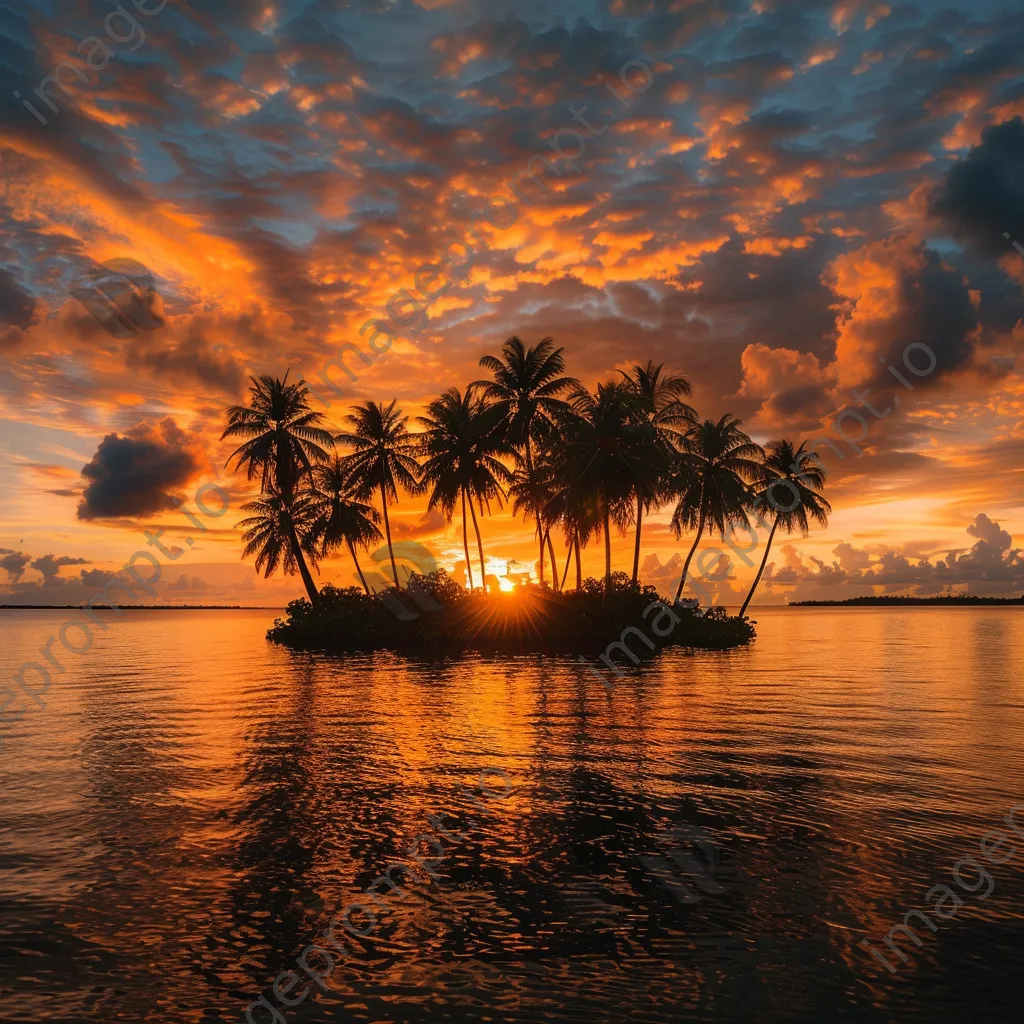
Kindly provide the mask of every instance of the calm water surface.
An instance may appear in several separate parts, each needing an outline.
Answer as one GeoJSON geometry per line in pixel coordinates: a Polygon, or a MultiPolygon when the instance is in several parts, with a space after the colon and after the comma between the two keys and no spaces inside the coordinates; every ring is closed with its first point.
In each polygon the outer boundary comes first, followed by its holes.
{"type": "MultiPolygon", "coordinates": [[[[40,709],[5,727],[0,761],[0,1018],[13,1021],[238,1022],[262,991],[288,1022],[832,1021],[1018,1021],[1024,998],[1024,852],[990,871],[995,885],[987,900],[956,887],[950,871],[1024,796],[1024,613],[1015,608],[761,611],[756,645],[726,654],[673,652],[628,675],[610,692],[574,661],[541,657],[413,661],[389,655],[343,659],[291,654],[264,641],[268,611],[127,612],[81,657],[70,655],[40,709]],[[434,872],[406,876],[404,888],[382,899],[377,928],[364,940],[346,935],[329,986],[287,1011],[269,988],[345,904],[367,900],[364,889],[421,834],[437,834],[431,816],[452,835],[434,872]],[[856,944],[866,937],[875,944],[941,883],[955,886],[965,905],[934,934],[919,926],[923,944],[893,976],[856,944]],[[479,799],[484,769],[495,798],[479,799]],[[503,800],[499,769],[515,789],[503,800]]],[[[0,612],[0,679],[32,657],[69,612],[0,612]]],[[[257,1006],[251,1020],[277,1020],[257,1006]]],[[[611,638],[594,638],[595,657],[611,638]]]]}

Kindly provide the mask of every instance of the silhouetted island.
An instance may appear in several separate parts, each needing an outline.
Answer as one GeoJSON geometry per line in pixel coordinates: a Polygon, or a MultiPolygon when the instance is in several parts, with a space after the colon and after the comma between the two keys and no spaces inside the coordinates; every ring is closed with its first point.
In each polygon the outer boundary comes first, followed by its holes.
{"type": "Polygon", "coordinates": [[[583,655],[589,660],[610,659],[618,665],[637,664],[667,645],[722,650],[750,643],[756,634],[750,619],[729,616],[722,607],[700,609],[695,601],[673,604],[652,586],[639,584],[622,572],[613,573],[610,581],[585,579],[580,589],[562,592],[528,583],[507,594],[470,591],[440,570],[425,576],[412,575],[406,587],[370,597],[358,588],[322,587],[316,607],[304,598],[290,602],[285,619],[277,619],[266,637],[293,649],[338,652],[388,650],[405,653],[478,651],[484,653],[555,653],[583,655]]]}
{"type": "Polygon", "coordinates": [[[948,595],[932,597],[919,597],[903,595],[885,595],[883,596],[857,597],[838,601],[832,600],[792,602],[788,607],[830,607],[853,606],[955,606],[995,605],[1024,605],[1024,596],[1009,598],[986,597],[967,595],[948,595]]]}
{"type": "MultiPolygon", "coordinates": [[[[347,550],[367,598],[373,597],[359,562],[359,551],[386,542],[395,592],[402,591],[388,511],[402,492],[427,495],[427,511],[451,523],[460,515],[468,586],[475,588],[468,527],[475,533],[481,593],[489,588],[480,519],[509,502],[513,517],[522,516],[537,545],[539,585],[544,589],[546,558],[554,594],[564,594],[571,562],[575,562],[576,591],[582,590],[582,549],[603,538],[605,591],[612,589],[612,530],[633,531],[632,583],[639,579],[644,520],[662,507],[673,506],[669,527],[677,539],[693,534],[674,595],[679,602],[702,536],[771,519],[760,566],[737,616],[741,622],[764,574],[775,533],[806,533],[812,520],[825,527],[832,509],[823,492],[827,472],[806,443],[780,437],[763,447],[740,429],[741,421],[727,413],[718,420],[704,419],[684,399],[692,393],[689,379],[649,360],[598,384],[594,392],[565,373],[565,358],[550,336],[531,346],[512,335],[497,354],[482,355],[479,364],[491,377],[448,389],[428,403],[415,433],[397,402],[369,401],[351,406],[339,433],[310,404],[311,390],[305,381],[264,375],[251,378],[249,405],[231,405],[221,438],[241,441],[227,461],[259,483],[259,496],[242,505],[243,553],[266,578],[278,571],[300,574],[311,609],[319,609],[322,596],[312,573],[324,559],[347,550]],[[561,532],[566,559],[561,574],[553,540],[561,532]]],[[[494,609],[482,603],[479,612],[487,620],[494,609]]]]}

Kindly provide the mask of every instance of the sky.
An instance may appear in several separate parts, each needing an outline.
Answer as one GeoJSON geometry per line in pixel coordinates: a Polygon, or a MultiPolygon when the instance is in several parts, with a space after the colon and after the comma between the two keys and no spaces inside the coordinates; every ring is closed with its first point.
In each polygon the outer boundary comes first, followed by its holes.
{"type": "MultiPolygon", "coordinates": [[[[252,495],[245,479],[224,467],[232,447],[220,439],[227,407],[244,399],[250,374],[290,372],[315,386],[314,406],[339,430],[352,403],[397,400],[412,425],[434,395],[484,376],[477,362],[512,335],[564,345],[568,371],[590,386],[649,358],[689,377],[701,416],[737,415],[754,440],[812,440],[829,472],[826,493],[834,509],[828,528],[776,538],[758,600],[768,603],[886,593],[1019,593],[1024,587],[1022,476],[1024,396],[1024,27],[1019,0],[568,0],[368,0],[271,3],[242,0],[139,0],[137,5],[65,0],[0,7],[0,603],[79,604],[156,535],[166,547],[152,597],[171,603],[280,604],[302,592],[297,576],[262,580],[241,557],[240,506],[252,495]],[[98,287],[127,273],[153,294],[113,320],[98,287]],[[202,517],[194,497],[207,484],[205,504],[222,515],[202,517]]],[[[710,538],[698,574],[719,600],[736,602],[756,570],[765,536],[741,533],[729,546],[710,538]]],[[[462,579],[461,530],[406,494],[392,511],[396,538],[423,544],[462,579]]],[[[489,573],[534,569],[532,532],[504,508],[482,521],[489,573]]],[[[690,544],[671,535],[667,508],[645,527],[642,578],[668,591],[690,544]]],[[[352,564],[339,557],[320,566],[320,581],[353,585],[352,564]]],[[[615,568],[631,568],[632,537],[614,538],[615,568]]],[[[599,575],[604,551],[595,543],[585,553],[585,570],[599,575]]]]}

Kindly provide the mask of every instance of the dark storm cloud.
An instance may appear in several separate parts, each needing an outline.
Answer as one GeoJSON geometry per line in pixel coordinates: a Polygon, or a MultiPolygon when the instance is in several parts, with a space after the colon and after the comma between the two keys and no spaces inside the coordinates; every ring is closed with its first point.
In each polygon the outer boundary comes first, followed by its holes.
{"type": "Polygon", "coordinates": [[[838,251],[837,243],[826,238],[816,240],[803,249],[791,248],[777,256],[748,253],[739,241],[731,242],[716,252],[703,257],[699,266],[685,273],[684,280],[697,279],[703,281],[700,290],[673,297],[670,303],[689,314],[705,314],[716,323],[718,338],[734,336],[737,342],[758,342],[826,354],[831,351],[831,334],[835,326],[835,295],[821,280],[823,267],[828,263],[828,254],[838,251]]]}
{"type": "MultiPolygon", "coordinates": [[[[943,376],[966,366],[973,355],[975,343],[974,335],[979,323],[977,310],[971,298],[968,284],[959,273],[943,263],[938,254],[931,250],[925,250],[923,266],[905,274],[900,287],[902,307],[878,338],[879,352],[898,365],[904,361],[903,355],[908,345],[925,343],[934,354],[936,365],[933,371],[920,379],[921,383],[934,384],[943,376]]],[[[914,363],[920,369],[927,365],[924,353],[914,363]]],[[[878,380],[884,380],[884,369],[878,370],[878,380]]]]}
{"type": "Polygon", "coordinates": [[[200,468],[199,460],[186,435],[168,417],[156,427],[142,423],[124,436],[113,433],[104,438],[92,459],[81,471],[86,484],[77,513],[79,519],[125,519],[165,510],[175,506],[175,491],[196,475],[200,468]]]}
{"type": "MultiPolygon", "coordinates": [[[[982,333],[976,304],[968,280],[932,249],[903,234],[843,254],[831,264],[827,278],[840,301],[834,372],[843,390],[867,385],[886,391],[898,386],[892,368],[913,380],[912,391],[932,391],[956,377],[976,368],[976,358],[982,333]]],[[[903,416],[887,420],[883,432],[903,420],[903,416]]]]}
{"type": "Polygon", "coordinates": [[[1017,118],[985,129],[980,144],[971,148],[967,155],[953,166],[931,199],[930,212],[941,218],[955,236],[969,242],[987,256],[1005,255],[1009,244],[1003,233],[1008,233],[1017,240],[1024,236],[1024,120],[1017,118]]]}
{"type": "MultiPolygon", "coordinates": [[[[923,266],[904,275],[900,287],[902,308],[878,339],[880,353],[884,352],[892,362],[902,362],[905,349],[910,344],[926,344],[934,354],[937,364],[933,372],[923,379],[934,383],[943,375],[963,367],[970,361],[974,348],[973,335],[978,325],[978,312],[971,299],[968,285],[959,273],[944,264],[936,252],[925,250],[923,266]]],[[[916,365],[923,367],[926,361],[922,355],[916,365]]],[[[879,379],[883,379],[883,371],[879,369],[879,379]]]]}

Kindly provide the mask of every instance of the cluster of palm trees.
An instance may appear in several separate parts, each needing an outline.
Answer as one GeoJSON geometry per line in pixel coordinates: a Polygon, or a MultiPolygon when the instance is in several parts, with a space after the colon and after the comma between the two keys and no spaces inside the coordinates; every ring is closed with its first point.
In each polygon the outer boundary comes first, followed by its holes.
{"type": "Polygon", "coordinates": [[[741,610],[742,616],[762,576],[776,530],[807,530],[811,519],[825,525],[831,509],[822,493],[825,469],[805,446],[780,439],[763,448],[741,431],[739,419],[701,420],[686,400],[692,391],[687,379],[656,364],[637,365],[590,391],[566,373],[563,352],[549,337],[530,347],[512,336],[497,355],[479,360],[491,378],[473,382],[463,391],[453,387],[429,404],[415,434],[394,400],[387,406],[372,401],[352,407],[341,433],[328,430],[323,415],[312,410],[305,382],[262,376],[252,381],[249,406],[231,406],[223,438],[244,439],[228,460],[260,480],[261,497],[245,505],[245,557],[256,554],[256,568],[269,576],[279,568],[299,573],[314,606],[320,597],[308,566],[344,548],[350,553],[365,591],[371,593],[359,564],[358,551],[386,540],[395,588],[402,589],[392,544],[389,508],[403,492],[428,495],[428,510],[440,510],[449,522],[459,513],[470,589],[475,587],[468,531],[472,522],[483,588],[487,577],[478,515],[510,500],[514,514],[523,514],[535,531],[541,585],[549,562],[552,589],[564,589],[573,558],[577,589],[582,586],[581,547],[603,537],[606,587],[612,576],[611,531],[635,529],[632,580],[638,580],[644,516],[671,504],[671,527],[677,537],[691,530],[694,535],[675,594],[678,601],[700,540],[708,532],[749,525],[750,515],[772,523],[760,569],[741,610]],[[565,567],[559,575],[553,538],[560,534],[566,551],[565,567]]]}

